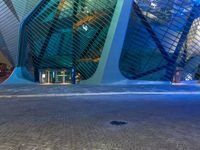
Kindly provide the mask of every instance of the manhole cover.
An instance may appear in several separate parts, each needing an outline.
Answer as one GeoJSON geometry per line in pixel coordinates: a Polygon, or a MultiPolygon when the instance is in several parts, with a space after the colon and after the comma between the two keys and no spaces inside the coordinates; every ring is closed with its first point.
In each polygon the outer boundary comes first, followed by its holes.
{"type": "Polygon", "coordinates": [[[128,124],[128,122],[124,121],[111,121],[110,124],[116,126],[122,126],[128,124]]]}

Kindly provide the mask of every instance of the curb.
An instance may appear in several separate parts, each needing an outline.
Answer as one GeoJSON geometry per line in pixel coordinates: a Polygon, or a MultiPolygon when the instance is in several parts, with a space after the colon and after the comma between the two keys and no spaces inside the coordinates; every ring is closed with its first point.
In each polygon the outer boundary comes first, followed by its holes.
{"type": "Polygon", "coordinates": [[[74,93],[58,94],[37,94],[33,95],[35,94],[25,95],[0,95],[0,98],[28,98],[45,97],[72,97],[89,96],[106,96],[123,95],[199,95],[200,97],[200,91],[195,91],[197,92],[113,92],[97,93],[74,93]]]}

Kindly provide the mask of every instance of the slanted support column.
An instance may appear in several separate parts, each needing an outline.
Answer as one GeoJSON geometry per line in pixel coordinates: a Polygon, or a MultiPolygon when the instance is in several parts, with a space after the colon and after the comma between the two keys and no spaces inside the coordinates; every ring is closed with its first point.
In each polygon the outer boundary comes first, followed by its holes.
{"type": "Polygon", "coordinates": [[[127,80],[122,75],[119,69],[119,62],[121,55],[123,45],[125,37],[131,11],[132,7],[133,0],[118,0],[113,17],[109,30],[105,44],[103,50],[97,70],[93,76],[89,79],[84,81],[81,81],[82,84],[110,84],[118,82],[123,80],[127,80]]]}

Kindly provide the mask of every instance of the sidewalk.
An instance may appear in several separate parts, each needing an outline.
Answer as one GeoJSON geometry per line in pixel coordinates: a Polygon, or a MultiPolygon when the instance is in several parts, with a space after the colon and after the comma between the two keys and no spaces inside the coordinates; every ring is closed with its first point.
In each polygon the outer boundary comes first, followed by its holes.
{"type": "Polygon", "coordinates": [[[168,95],[177,94],[200,94],[200,85],[141,85],[121,86],[101,86],[71,85],[0,85],[0,96],[7,96],[26,95],[30,95],[30,97],[37,96],[56,96],[65,96],[70,95],[68,96],[85,95],[89,96],[92,95],[110,95],[114,94],[115,95],[120,94],[124,95],[125,94],[132,94],[130,95],[139,94],[170,94],[168,95]]]}

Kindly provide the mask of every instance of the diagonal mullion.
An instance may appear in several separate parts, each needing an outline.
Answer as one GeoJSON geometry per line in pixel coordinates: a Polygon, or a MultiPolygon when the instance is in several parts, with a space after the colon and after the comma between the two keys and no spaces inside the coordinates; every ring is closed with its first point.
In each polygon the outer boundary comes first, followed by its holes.
{"type": "Polygon", "coordinates": [[[51,37],[54,32],[55,27],[58,21],[58,19],[61,13],[65,0],[61,0],[57,5],[57,10],[51,25],[48,31],[48,33],[44,42],[44,43],[41,48],[40,53],[38,57],[39,58],[39,62],[40,64],[43,58],[47,48],[49,44],[50,40],[51,37]]]}
{"type": "Polygon", "coordinates": [[[163,58],[167,60],[168,62],[170,61],[170,57],[168,53],[162,45],[162,44],[159,39],[156,35],[152,28],[149,24],[147,20],[144,16],[140,9],[136,3],[137,2],[133,2],[133,6],[137,15],[141,20],[141,21],[145,27],[147,31],[148,31],[155,43],[158,48],[163,56],[163,58]]]}
{"type": "Polygon", "coordinates": [[[174,71],[176,70],[176,63],[179,56],[180,52],[184,45],[184,43],[187,39],[187,37],[191,28],[191,27],[193,23],[196,18],[195,16],[196,10],[200,9],[199,8],[198,5],[194,5],[189,16],[185,25],[183,28],[183,31],[180,38],[176,48],[173,54],[170,62],[168,62],[168,65],[166,75],[170,74],[167,79],[169,80],[173,80],[172,79],[174,75],[174,71]]]}

